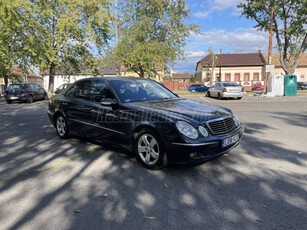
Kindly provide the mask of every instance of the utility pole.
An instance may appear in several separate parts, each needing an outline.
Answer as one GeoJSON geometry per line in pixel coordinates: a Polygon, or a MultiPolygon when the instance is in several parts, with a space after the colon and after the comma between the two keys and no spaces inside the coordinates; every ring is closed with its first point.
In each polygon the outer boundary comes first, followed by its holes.
{"type": "Polygon", "coordinates": [[[214,61],[215,57],[216,56],[213,56],[212,63],[211,79],[210,86],[211,88],[214,84],[214,71],[215,65],[214,67],[215,63],[215,59],[214,61]]]}
{"type": "MultiPolygon", "coordinates": [[[[272,63],[272,42],[273,26],[273,21],[274,9],[275,8],[271,7],[271,11],[270,26],[270,33],[269,42],[268,59],[268,65],[271,65],[272,63]]],[[[268,90],[267,91],[268,80],[268,76],[272,74],[269,71],[266,75],[266,93],[268,90]]]]}
{"type": "Polygon", "coordinates": [[[272,63],[272,42],[273,26],[273,21],[274,9],[272,6],[271,11],[270,26],[270,31],[269,44],[268,59],[268,64],[271,65],[272,63]]]}
{"type": "Polygon", "coordinates": [[[221,72],[222,58],[222,49],[220,49],[220,53],[219,64],[220,65],[219,70],[219,80],[221,83],[221,72]]]}

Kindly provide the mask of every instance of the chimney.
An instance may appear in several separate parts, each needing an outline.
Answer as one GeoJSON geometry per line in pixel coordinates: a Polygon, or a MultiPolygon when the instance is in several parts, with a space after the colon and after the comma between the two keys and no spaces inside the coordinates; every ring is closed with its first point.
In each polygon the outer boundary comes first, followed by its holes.
{"type": "Polygon", "coordinates": [[[258,50],[258,54],[261,54],[263,52],[260,50],[258,50]]]}
{"type": "Polygon", "coordinates": [[[235,53],[236,54],[238,54],[240,52],[236,50],[235,53]]]}

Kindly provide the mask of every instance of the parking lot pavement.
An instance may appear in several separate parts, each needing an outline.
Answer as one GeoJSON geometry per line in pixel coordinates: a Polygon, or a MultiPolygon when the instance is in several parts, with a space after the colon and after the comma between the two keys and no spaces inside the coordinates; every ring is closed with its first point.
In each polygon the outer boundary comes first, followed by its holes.
{"type": "Polygon", "coordinates": [[[192,98],[211,102],[233,109],[245,127],[245,133],[239,146],[227,154],[217,159],[197,167],[185,167],[173,165],[159,171],[146,170],[130,155],[119,150],[80,139],[73,138],[62,140],[58,138],[46,115],[47,101],[39,101],[32,104],[18,103],[7,105],[0,100],[0,217],[1,229],[163,229],[307,229],[307,147],[306,143],[307,133],[307,97],[259,98],[245,97],[241,100],[219,100],[196,96],[192,98]]]}

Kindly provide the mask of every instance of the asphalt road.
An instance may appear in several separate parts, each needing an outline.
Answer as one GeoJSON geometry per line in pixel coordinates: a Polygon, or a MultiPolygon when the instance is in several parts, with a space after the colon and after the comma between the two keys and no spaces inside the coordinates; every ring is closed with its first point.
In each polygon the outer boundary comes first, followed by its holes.
{"type": "Polygon", "coordinates": [[[58,138],[46,115],[47,101],[41,101],[30,104],[16,103],[9,105],[0,100],[0,229],[62,229],[235,229],[307,229],[307,96],[275,98],[263,98],[245,97],[241,101],[208,99],[204,97],[192,96],[194,99],[210,101],[231,108],[237,115],[246,129],[240,145],[227,154],[217,159],[197,167],[184,167],[173,165],[159,171],[151,171],[144,168],[130,155],[119,150],[76,138],[62,140],[58,138]]]}

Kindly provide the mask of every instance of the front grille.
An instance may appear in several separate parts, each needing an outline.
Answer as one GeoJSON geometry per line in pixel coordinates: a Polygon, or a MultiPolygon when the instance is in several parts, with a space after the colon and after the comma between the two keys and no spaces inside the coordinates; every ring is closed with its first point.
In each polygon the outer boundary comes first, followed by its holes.
{"type": "Polygon", "coordinates": [[[234,117],[223,117],[225,118],[215,119],[217,120],[208,121],[207,124],[211,132],[216,135],[219,134],[223,134],[227,133],[231,131],[235,128],[235,124],[233,118],[234,117]]]}

